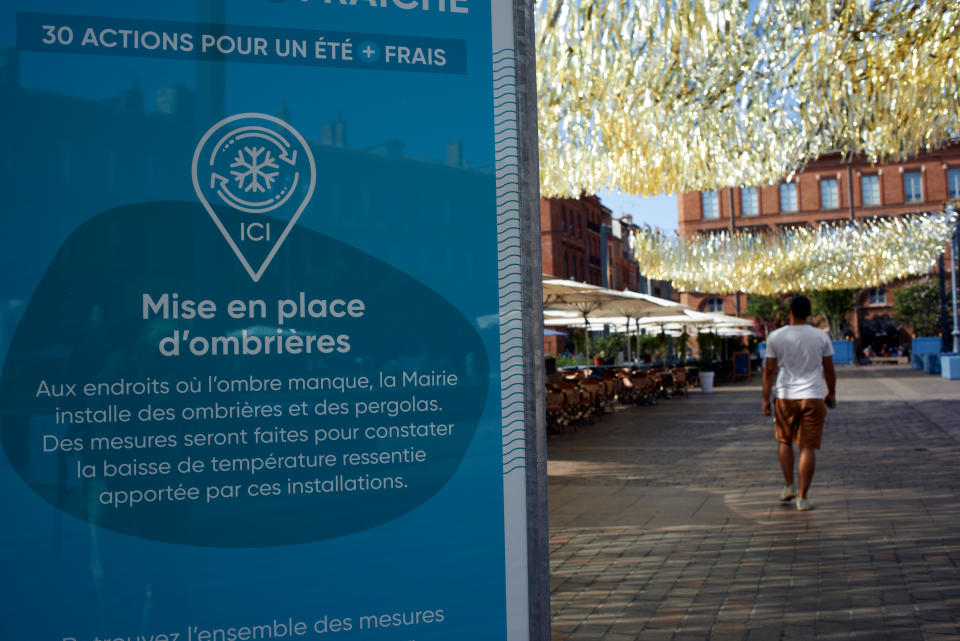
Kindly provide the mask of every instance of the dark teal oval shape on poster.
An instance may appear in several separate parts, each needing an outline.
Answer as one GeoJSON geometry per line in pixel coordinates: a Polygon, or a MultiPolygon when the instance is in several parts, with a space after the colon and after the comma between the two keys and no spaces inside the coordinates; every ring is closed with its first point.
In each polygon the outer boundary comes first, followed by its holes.
{"type": "MultiPolygon", "coordinates": [[[[162,202],[125,206],[102,213],[75,231],[62,247],[28,305],[12,341],[0,380],[3,449],[18,475],[43,499],[72,515],[109,529],[148,539],[203,546],[250,547],[296,544],[351,534],[390,521],[427,501],[452,477],[476,431],[490,382],[486,350],[471,322],[435,292],[381,261],[314,231],[295,227],[259,283],[249,277],[199,204],[162,202]]],[[[238,213],[224,210],[218,213],[228,222],[238,213]]]]}

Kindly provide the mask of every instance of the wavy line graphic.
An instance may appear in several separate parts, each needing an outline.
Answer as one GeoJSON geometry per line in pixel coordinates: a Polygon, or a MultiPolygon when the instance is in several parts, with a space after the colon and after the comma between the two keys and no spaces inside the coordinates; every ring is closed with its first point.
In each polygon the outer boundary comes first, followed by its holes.
{"type": "Polygon", "coordinates": [[[504,456],[506,456],[514,453],[519,450],[520,451],[522,451],[526,449],[523,447],[516,447],[511,449],[504,452],[504,456]]]}
{"type": "Polygon", "coordinates": [[[491,72],[493,77],[495,196],[497,219],[497,263],[500,321],[501,423],[502,429],[501,442],[504,476],[525,469],[524,412],[522,306],[523,297],[521,272],[519,150],[516,96],[516,69],[513,49],[507,48],[493,52],[491,72]]]}

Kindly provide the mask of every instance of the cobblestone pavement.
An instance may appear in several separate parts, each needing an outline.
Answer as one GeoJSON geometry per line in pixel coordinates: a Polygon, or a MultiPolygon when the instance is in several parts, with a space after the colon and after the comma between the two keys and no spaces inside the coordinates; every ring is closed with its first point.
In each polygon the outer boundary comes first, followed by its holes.
{"type": "Polygon", "coordinates": [[[820,640],[960,640],[960,383],[896,366],[839,369],[838,409],[830,411],[810,497],[816,509],[802,513],[776,499],[782,486],[771,419],[760,414],[760,380],[718,387],[711,396],[694,389],[686,399],[662,400],[658,406],[625,409],[548,443],[553,641],[820,640]]]}

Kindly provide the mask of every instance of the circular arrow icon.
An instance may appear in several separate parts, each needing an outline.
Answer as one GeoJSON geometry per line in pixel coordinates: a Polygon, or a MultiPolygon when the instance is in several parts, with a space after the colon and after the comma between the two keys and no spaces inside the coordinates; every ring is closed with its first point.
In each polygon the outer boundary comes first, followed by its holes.
{"type": "Polygon", "coordinates": [[[252,279],[258,281],[312,197],[316,179],[315,161],[306,141],[292,126],[276,117],[258,113],[242,113],[221,120],[206,132],[196,147],[192,168],[193,184],[199,199],[252,279]],[[269,214],[280,218],[285,225],[280,235],[270,235],[269,224],[258,219],[240,222],[236,229],[228,229],[215,207],[225,205],[244,214],[269,214]],[[246,255],[260,255],[261,245],[251,246],[246,253],[240,243],[250,240],[272,242],[258,269],[253,269],[246,255]],[[257,230],[255,234],[248,233],[251,227],[257,230]]]}

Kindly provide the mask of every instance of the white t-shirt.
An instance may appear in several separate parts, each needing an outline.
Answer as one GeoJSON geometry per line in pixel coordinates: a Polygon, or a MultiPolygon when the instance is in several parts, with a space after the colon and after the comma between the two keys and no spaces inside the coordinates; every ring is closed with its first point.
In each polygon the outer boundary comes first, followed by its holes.
{"type": "Polygon", "coordinates": [[[779,371],[776,382],[776,397],[786,399],[824,398],[822,358],[834,355],[833,345],[826,332],[809,325],[789,325],[773,331],[767,338],[766,358],[776,358],[779,371]]]}

